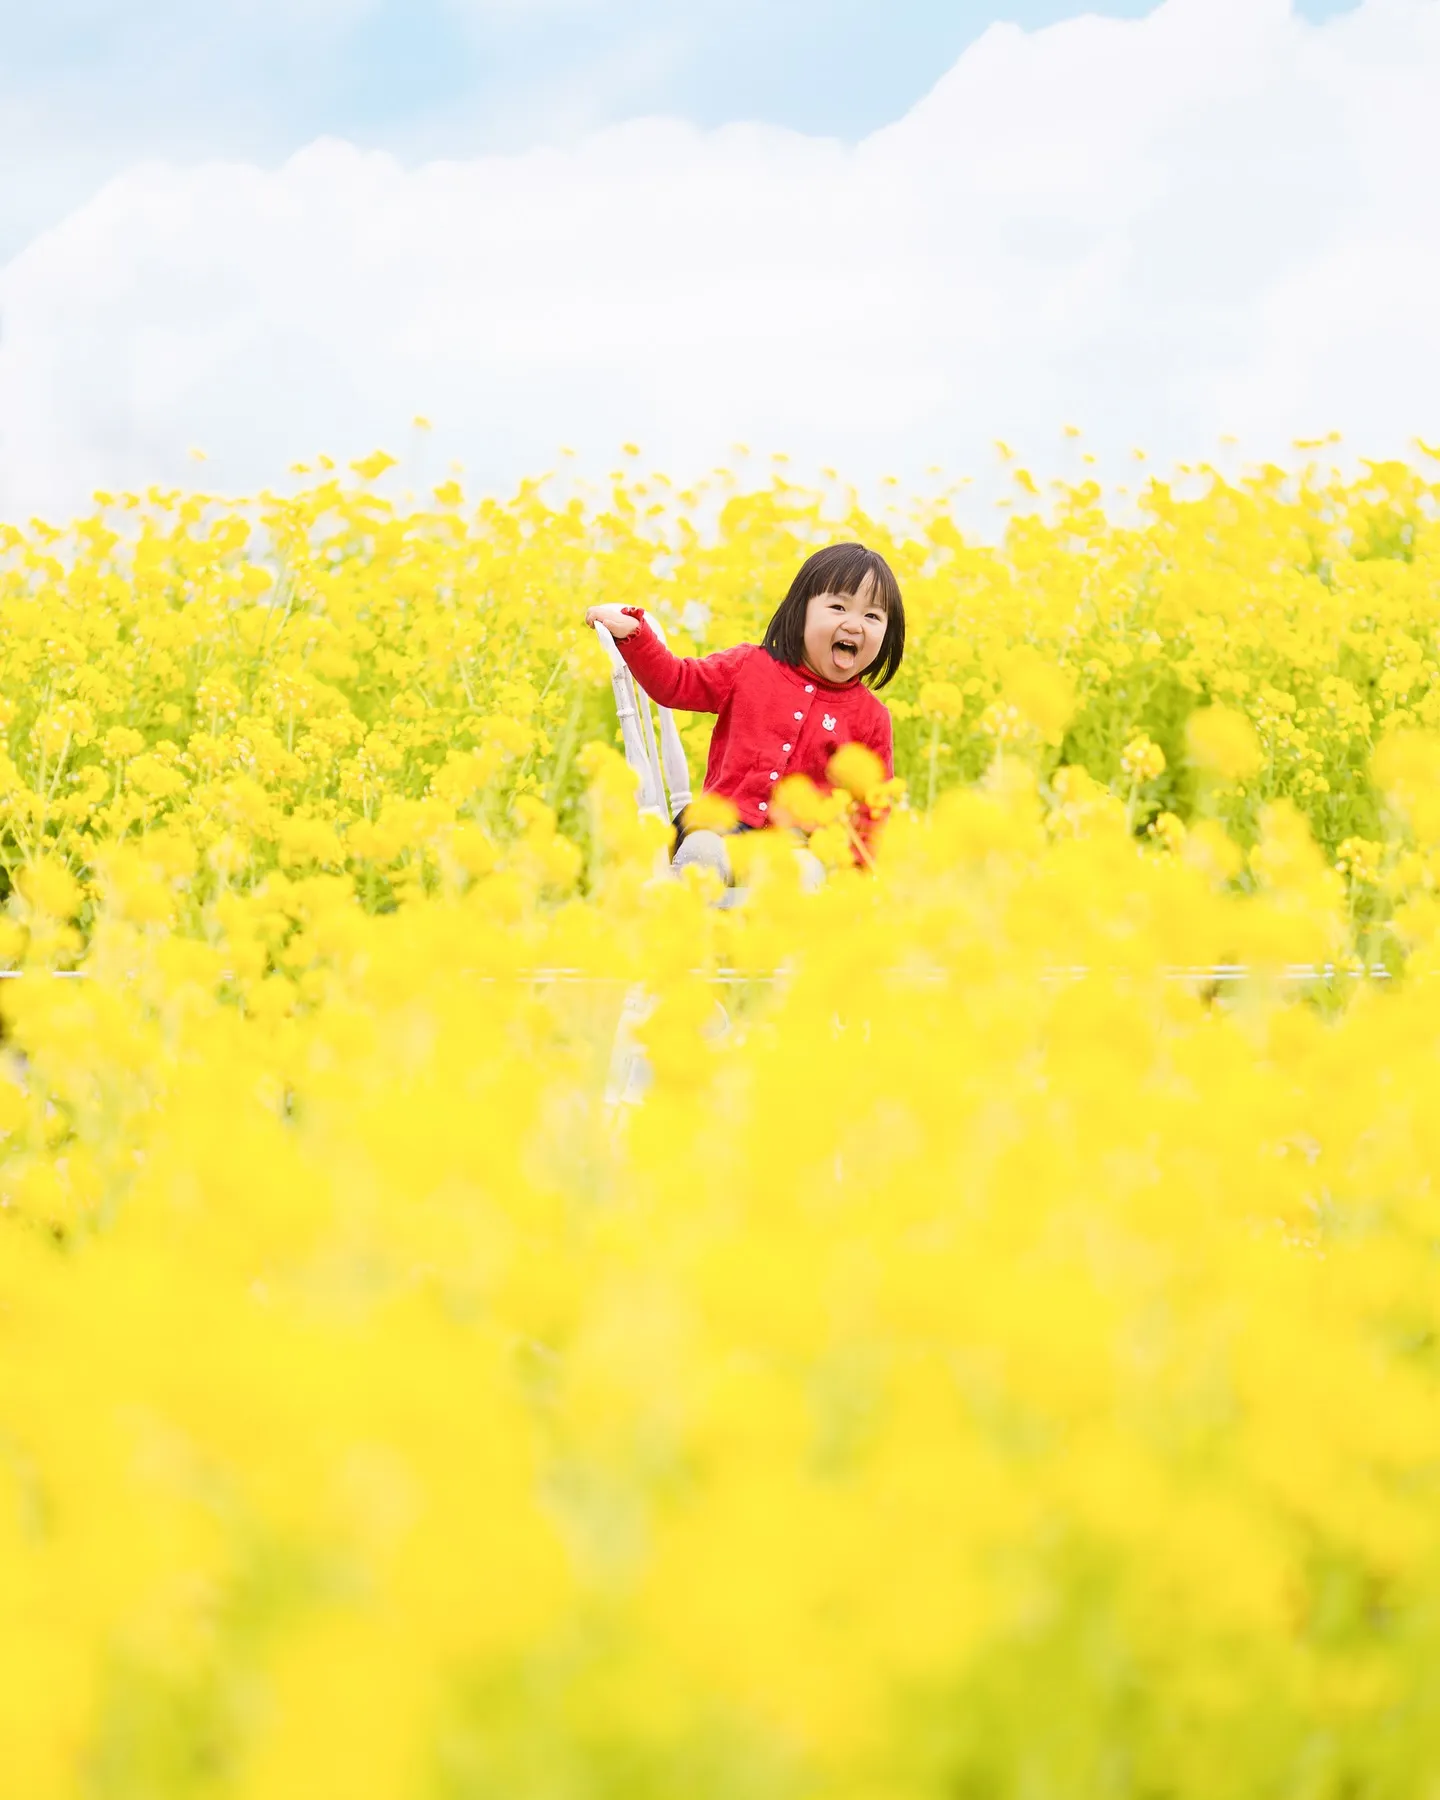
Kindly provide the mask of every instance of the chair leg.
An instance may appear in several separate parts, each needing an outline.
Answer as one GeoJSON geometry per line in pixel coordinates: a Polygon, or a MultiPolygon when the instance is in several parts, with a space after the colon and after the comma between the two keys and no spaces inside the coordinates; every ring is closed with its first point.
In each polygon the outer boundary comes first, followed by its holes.
{"type": "Polygon", "coordinates": [[[634,984],[626,991],[612,1043],[610,1063],[603,1104],[612,1109],[639,1104],[651,1084],[652,1074],[644,1048],[635,1035],[654,1009],[654,999],[641,984],[634,984]]]}

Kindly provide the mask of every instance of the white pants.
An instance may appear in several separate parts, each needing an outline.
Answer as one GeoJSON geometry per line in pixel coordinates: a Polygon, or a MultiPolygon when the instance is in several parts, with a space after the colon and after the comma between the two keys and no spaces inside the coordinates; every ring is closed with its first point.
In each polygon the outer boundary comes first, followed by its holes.
{"type": "Polygon", "coordinates": [[[721,833],[711,830],[695,830],[685,836],[672,861],[672,868],[701,867],[713,869],[728,886],[733,883],[733,873],[724,837],[721,833]]]}
{"type": "MultiPolygon", "coordinates": [[[[724,835],[711,830],[697,830],[686,835],[672,861],[672,867],[678,870],[688,867],[704,867],[713,869],[728,886],[733,886],[733,871],[724,835]]],[[[807,849],[797,847],[795,854],[799,866],[802,890],[806,892],[814,892],[825,883],[824,865],[807,849]]]]}

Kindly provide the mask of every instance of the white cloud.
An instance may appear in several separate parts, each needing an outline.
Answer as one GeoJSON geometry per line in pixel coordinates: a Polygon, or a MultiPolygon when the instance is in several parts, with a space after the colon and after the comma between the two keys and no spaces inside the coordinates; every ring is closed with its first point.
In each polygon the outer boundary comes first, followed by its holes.
{"type": "Polygon", "coordinates": [[[1430,316],[1440,283],[1440,142],[1430,124],[1440,80],[1440,9],[1430,0],[1376,0],[1320,29],[1292,18],[1286,0],[1171,0],[1143,22],[1081,20],[1032,34],[994,28],[906,118],[852,148],[770,128],[641,122],[594,136],[576,148],[404,169],[389,157],[322,141],[271,172],[250,165],[134,168],[0,272],[0,515],[67,506],[96,486],[183,478],[187,445],[202,443],[231,487],[277,478],[295,456],[397,445],[417,409],[437,419],[432,474],[454,455],[492,484],[547,466],[558,444],[573,443],[602,466],[628,436],[680,472],[705,466],[737,438],[864,473],[983,462],[995,434],[1044,450],[1071,418],[1111,451],[1142,441],[1161,455],[1207,454],[1227,429],[1260,452],[1334,425],[1365,450],[1399,448],[1414,431],[1440,434],[1440,373],[1430,316]]]}

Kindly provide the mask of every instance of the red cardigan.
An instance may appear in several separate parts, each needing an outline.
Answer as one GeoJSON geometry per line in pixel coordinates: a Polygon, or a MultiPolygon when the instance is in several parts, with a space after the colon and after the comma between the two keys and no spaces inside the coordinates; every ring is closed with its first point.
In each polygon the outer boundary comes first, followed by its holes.
{"type": "Polygon", "coordinates": [[[886,780],[893,776],[892,726],[889,711],[857,677],[839,686],[824,682],[808,670],[782,663],[760,646],[745,644],[701,658],[676,658],[645,623],[643,609],[628,606],[622,610],[640,621],[640,630],[617,643],[618,650],[643,690],[662,706],[717,714],[703,789],[731,799],[745,825],[765,826],[773,786],[788,774],[805,774],[822,793],[831,791],[825,768],[839,746],[859,741],[879,756],[886,780]]]}

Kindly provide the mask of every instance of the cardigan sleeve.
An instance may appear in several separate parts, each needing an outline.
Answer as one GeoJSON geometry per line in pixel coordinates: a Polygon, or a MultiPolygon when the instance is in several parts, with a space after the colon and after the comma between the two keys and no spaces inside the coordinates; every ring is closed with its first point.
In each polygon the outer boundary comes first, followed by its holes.
{"type": "Polygon", "coordinates": [[[642,689],[660,705],[695,712],[718,713],[731,691],[741,667],[753,653],[754,646],[742,645],[701,658],[679,658],[672,654],[651,629],[641,608],[625,607],[624,612],[640,621],[640,631],[616,642],[617,649],[642,689]]]}

